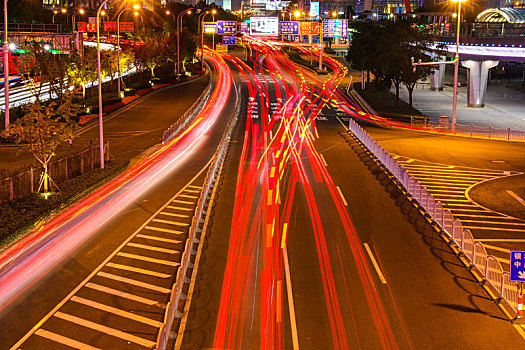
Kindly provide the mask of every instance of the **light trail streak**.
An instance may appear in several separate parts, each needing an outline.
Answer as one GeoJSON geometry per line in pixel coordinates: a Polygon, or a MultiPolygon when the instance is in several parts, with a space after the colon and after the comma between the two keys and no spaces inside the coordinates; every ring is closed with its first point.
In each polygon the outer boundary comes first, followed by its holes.
{"type": "Polygon", "coordinates": [[[7,307],[64,259],[70,255],[87,240],[95,236],[101,227],[108,222],[173,171],[181,166],[197,152],[207,139],[213,126],[221,114],[228,100],[232,85],[231,73],[226,63],[218,55],[208,51],[207,56],[211,61],[217,73],[217,83],[208,103],[183,132],[143,161],[108,183],[101,188],[66,210],[0,254],[0,311],[7,307]]]}

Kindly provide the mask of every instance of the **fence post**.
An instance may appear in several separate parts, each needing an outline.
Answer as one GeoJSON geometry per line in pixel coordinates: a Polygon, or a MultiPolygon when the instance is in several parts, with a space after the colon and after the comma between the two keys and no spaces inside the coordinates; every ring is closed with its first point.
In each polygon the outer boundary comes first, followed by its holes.
{"type": "Polygon", "coordinates": [[[68,158],[66,155],[65,160],[65,179],[68,180],[68,158]]]}
{"type": "Polygon", "coordinates": [[[90,158],[91,168],[92,170],[94,167],[93,161],[94,157],[94,149],[95,148],[91,147],[91,154],[90,158]]]}
{"type": "Polygon", "coordinates": [[[508,135],[507,140],[510,140],[510,126],[508,129],[508,135]]]}
{"type": "Polygon", "coordinates": [[[13,179],[12,175],[9,179],[9,192],[10,200],[13,200],[14,196],[14,188],[13,179]]]}
{"type": "Polygon", "coordinates": [[[34,191],[34,170],[32,166],[31,165],[30,172],[30,188],[32,194],[34,191]]]}
{"type": "Polygon", "coordinates": [[[491,127],[489,124],[488,131],[489,129],[488,137],[490,140],[491,136],[491,127]]]}
{"type": "Polygon", "coordinates": [[[470,128],[470,135],[472,138],[473,134],[473,126],[471,123],[470,128]]]}
{"type": "Polygon", "coordinates": [[[83,174],[84,162],[83,155],[84,151],[81,151],[80,156],[80,171],[81,175],[83,174]]]}

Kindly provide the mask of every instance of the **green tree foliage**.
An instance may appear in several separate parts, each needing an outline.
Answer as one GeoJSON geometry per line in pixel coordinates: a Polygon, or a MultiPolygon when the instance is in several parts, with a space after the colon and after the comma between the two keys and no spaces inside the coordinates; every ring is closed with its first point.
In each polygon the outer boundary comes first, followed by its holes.
{"type": "Polygon", "coordinates": [[[8,127],[8,135],[14,138],[16,143],[21,144],[23,148],[28,149],[42,166],[43,170],[43,175],[41,182],[44,192],[48,192],[50,179],[48,172],[48,165],[55,152],[57,146],[73,137],[73,132],[76,125],[70,118],[77,114],[78,108],[73,101],[78,90],[66,90],[60,105],[54,101],[44,105],[38,98],[33,103],[26,105],[24,116],[18,119],[8,127]]]}
{"type": "Polygon", "coordinates": [[[164,29],[160,30],[147,30],[136,37],[142,44],[135,48],[135,61],[138,66],[144,68],[148,68],[151,72],[152,77],[155,77],[154,73],[154,69],[164,61],[167,59],[166,47],[168,38],[167,32],[164,29]]]}
{"type": "Polygon", "coordinates": [[[98,79],[97,68],[97,63],[96,56],[88,51],[87,50],[83,57],[82,57],[76,53],[70,54],[69,61],[67,66],[66,73],[67,77],[70,83],[81,88],[82,94],[82,99],[85,104],[85,92],[86,86],[93,83],[98,79]]]}
{"type": "Polygon", "coordinates": [[[393,83],[396,89],[396,105],[399,100],[399,90],[400,84],[405,84],[409,93],[409,104],[412,105],[412,95],[416,82],[428,76],[431,70],[431,66],[422,66],[414,70],[411,61],[411,57],[415,60],[429,60],[425,53],[433,40],[433,36],[411,21],[366,21],[364,22],[354,22],[352,25],[355,30],[352,36],[351,46],[347,58],[351,61],[351,65],[354,69],[370,71],[376,77],[376,85],[379,89],[388,90],[393,83]]]}

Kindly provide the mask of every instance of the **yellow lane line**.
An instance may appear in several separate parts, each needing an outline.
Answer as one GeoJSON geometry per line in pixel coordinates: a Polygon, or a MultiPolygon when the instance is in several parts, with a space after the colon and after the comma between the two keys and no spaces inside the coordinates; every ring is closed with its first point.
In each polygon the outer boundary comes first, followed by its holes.
{"type": "Polygon", "coordinates": [[[507,190],[506,192],[519,202],[521,205],[525,206],[525,200],[512,191],[511,190],[507,190]]]}
{"type": "Polygon", "coordinates": [[[145,229],[149,229],[150,230],[162,232],[169,233],[177,234],[181,234],[184,232],[175,230],[161,228],[157,227],[150,226],[146,226],[145,229]]]}
{"type": "Polygon", "coordinates": [[[501,251],[501,252],[510,253],[510,250],[508,249],[499,247],[486,244],[483,244],[484,247],[487,248],[494,250],[501,251]]]}
{"type": "Polygon", "coordinates": [[[37,335],[47,339],[67,346],[75,349],[98,350],[100,349],[86,344],[66,337],[43,329],[39,329],[34,333],[37,335]]]}
{"type": "Polygon", "coordinates": [[[174,225],[179,226],[189,226],[189,223],[185,223],[177,222],[169,220],[158,219],[154,219],[151,221],[162,223],[174,225]]]}
{"type": "Polygon", "coordinates": [[[152,240],[165,242],[169,243],[178,244],[182,241],[170,239],[159,237],[149,235],[139,234],[135,237],[139,238],[148,239],[152,240]]]}
{"type": "Polygon", "coordinates": [[[170,216],[183,218],[187,218],[190,216],[181,214],[166,212],[160,212],[162,213],[158,213],[163,215],[170,216]]]}
{"type": "Polygon", "coordinates": [[[178,207],[169,205],[167,206],[166,207],[166,208],[171,209],[173,209],[185,211],[192,211],[195,209],[184,207],[178,207]]]}
{"type": "Polygon", "coordinates": [[[119,256],[126,257],[132,259],[159,264],[163,265],[172,266],[177,266],[180,264],[175,262],[166,260],[153,258],[139,255],[126,253],[122,252],[120,252],[116,254],[119,256]]]}
{"type": "Polygon", "coordinates": [[[499,238],[494,239],[492,238],[490,239],[475,239],[476,241],[483,242],[506,242],[521,243],[525,243],[525,239],[506,239],[502,238],[498,239],[499,238]]]}
{"type": "Polygon", "coordinates": [[[121,264],[111,263],[109,263],[105,266],[118,269],[126,271],[138,273],[155,277],[164,278],[168,278],[172,276],[170,275],[140,268],[130,266],[121,264]]]}
{"type": "Polygon", "coordinates": [[[510,225],[521,226],[525,226],[525,223],[521,223],[505,222],[484,221],[474,220],[461,220],[461,222],[469,222],[480,223],[484,223],[500,225],[510,225]]]}
{"type": "Polygon", "coordinates": [[[132,279],[119,276],[116,275],[103,272],[98,272],[97,275],[103,277],[117,281],[133,285],[147,289],[153,290],[162,293],[167,294],[171,292],[171,289],[169,289],[150,284],[139,281],[132,279]]]}
{"type": "Polygon", "coordinates": [[[363,243],[366,250],[373,265],[373,266],[377,273],[382,283],[385,284],[387,283],[385,278],[369,246],[367,243],[363,243]]]}
{"type": "Polygon", "coordinates": [[[463,228],[472,229],[484,230],[491,231],[503,231],[501,230],[516,232],[525,232],[525,229],[518,229],[504,228],[504,229],[500,227],[487,227],[469,226],[463,226],[463,228]]]}
{"type": "Polygon", "coordinates": [[[165,248],[147,245],[135,243],[129,243],[128,246],[138,248],[154,251],[171,254],[177,254],[179,251],[171,249],[167,249],[165,248]]]}
{"type": "Polygon", "coordinates": [[[113,295],[138,302],[148,305],[154,305],[159,304],[159,302],[149,299],[138,296],[118,290],[89,282],[84,286],[104,293],[113,295]]]}

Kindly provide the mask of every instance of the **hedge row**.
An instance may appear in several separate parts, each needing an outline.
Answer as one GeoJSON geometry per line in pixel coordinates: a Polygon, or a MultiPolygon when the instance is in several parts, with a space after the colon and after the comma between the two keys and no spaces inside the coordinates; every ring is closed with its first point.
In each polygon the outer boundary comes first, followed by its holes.
{"type": "Polygon", "coordinates": [[[53,214],[70,205],[124,171],[130,160],[112,160],[106,164],[104,169],[94,169],[87,172],[80,176],[71,179],[59,185],[61,190],[45,199],[40,193],[33,193],[25,197],[14,200],[8,202],[0,203],[0,247],[4,247],[20,237],[33,228],[39,221],[44,220],[53,214]]]}

